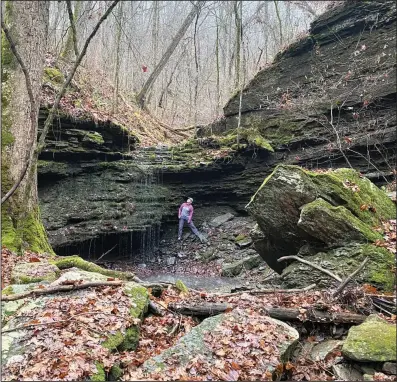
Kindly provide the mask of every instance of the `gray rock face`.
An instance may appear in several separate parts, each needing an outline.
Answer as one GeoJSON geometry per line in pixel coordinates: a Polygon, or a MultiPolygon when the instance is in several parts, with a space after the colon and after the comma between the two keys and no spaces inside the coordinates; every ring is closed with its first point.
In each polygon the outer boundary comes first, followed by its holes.
{"type": "Polygon", "coordinates": [[[360,381],[364,380],[362,374],[350,365],[346,364],[338,364],[332,366],[332,370],[335,375],[337,380],[344,381],[360,381]]]}
{"type": "Polygon", "coordinates": [[[226,222],[233,219],[234,217],[234,215],[230,213],[226,213],[226,214],[219,216],[213,219],[209,224],[211,226],[216,228],[220,226],[226,222]]]}
{"type": "Polygon", "coordinates": [[[263,260],[260,255],[253,255],[255,256],[250,256],[236,262],[229,264],[223,264],[222,271],[222,276],[236,276],[241,273],[244,269],[252,269],[258,267],[262,262],[263,264],[263,260]]]}
{"type": "Polygon", "coordinates": [[[176,257],[168,257],[167,260],[167,265],[170,266],[175,265],[176,261],[176,257]]]}
{"type": "MultiPolygon", "coordinates": [[[[389,251],[383,248],[368,244],[351,244],[333,250],[323,251],[303,256],[305,260],[321,266],[340,276],[342,279],[346,277],[359,267],[367,256],[370,260],[362,272],[356,276],[355,280],[361,283],[369,283],[380,288],[391,289],[393,284],[393,274],[389,271],[393,260],[389,251]]],[[[298,288],[315,283],[320,287],[327,288],[338,282],[322,272],[302,263],[294,261],[283,270],[281,277],[284,287],[289,288],[298,288]]]]}
{"type": "Polygon", "coordinates": [[[328,355],[341,348],[343,343],[342,341],[336,340],[326,340],[314,346],[312,350],[311,349],[310,357],[315,361],[321,361],[325,360],[328,355]]]}
{"type": "Polygon", "coordinates": [[[382,371],[387,374],[393,375],[397,375],[397,366],[396,362],[385,362],[382,368],[382,371]]]}

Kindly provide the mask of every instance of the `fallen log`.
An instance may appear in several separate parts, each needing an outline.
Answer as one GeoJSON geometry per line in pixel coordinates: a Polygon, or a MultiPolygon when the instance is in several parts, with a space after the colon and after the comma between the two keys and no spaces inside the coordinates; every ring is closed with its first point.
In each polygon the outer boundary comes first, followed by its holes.
{"type": "Polygon", "coordinates": [[[148,308],[151,313],[157,316],[163,316],[163,311],[162,313],[161,309],[154,301],[150,300],[149,303],[148,308]]]}
{"type": "Polygon", "coordinates": [[[43,295],[52,294],[60,292],[66,292],[74,290],[85,289],[90,287],[109,286],[121,286],[124,282],[112,282],[91,282],[82,284],[66,285],[62,285],[54,287],[39,289],[41,288],[37,288],[23,293],[1,296],[1,302],[9,301],[13,301],[28,297],[34,295],[43,295]]]}
{"type": "Polygon", "coordinates": [[[194,305],[171,303],[168,305],[168,309],[174,312],[184,315],[205,317],[217,315],[225,312],[232,309],[231,306],[225,303],[212,303],[209,302],[201,304],[194,305]]]}
{"type": "Polygon", "coordinates": [[[351,324],[362,324],[367,317],[365,315],[353,314],[355,313],[338,312],[330,313],[332,312],[323,311],[313,308],[304,309],[284,308],[267,308],[266,312],[270,317],[284,321],[301,321],[303,322],[308,321],[320,323],[333,323],[342,324],[346,323],[351,324]]]}
{"type": "Polygon", "coordinates": [[[289,293],[299,293],[308,291],[314,289],[316,286],[316,284],[312,284],[308,286],[300,289],[278,289],[274,288],[270,289],[256,289],[240,291],[228,293],[209,293],[206,295],[212,296],[223,297],[221,298],[228,297],[232,297],[237,296],[243,294],[259,295],[264,294],[271,294],[282,293],[280,294],[289,293]]]}

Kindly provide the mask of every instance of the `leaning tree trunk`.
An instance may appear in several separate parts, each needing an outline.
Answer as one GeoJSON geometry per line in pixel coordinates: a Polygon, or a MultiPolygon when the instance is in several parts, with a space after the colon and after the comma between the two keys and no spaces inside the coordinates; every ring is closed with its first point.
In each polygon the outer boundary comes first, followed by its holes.
{"type": "Polygon", "coordinates": [[[177,33],[173,38],[170,44],[167,49],[154,69],[148,79],[144,84],[141,90],[137,96],[137,102],[142,109],[145,107],[146,101],[146,97],[151,88],[159,75],[169,60],[174,51],[182,39],[193,20],[205,4],[205,1],[196,1],[194,4],[192,9],[184,21],[177,33]]]}
{"type": "MultiPolygon", "coordinates": [[[[16,183],[19,178],[28,158],[32,156],[36,145],[39,98],[45,58],[49,20],[49,1],[9,1],[5,3],[4,21],[17,51],[29,74],[34,105],[32,105],[28,93],[26,80],[20,65],[12,52],[4,31],[2,31],[2,160],[1,166],[2,188],[2,197],[16,183]]],[[[34,166],[29,166],[26,174],[15,193],[2,205],[2,244],[19,253],[27,249],[37,252],[53,252],[48,242],[47,235],[41,221],[38,204],[37,183],[37,174],[34,166]]]]}

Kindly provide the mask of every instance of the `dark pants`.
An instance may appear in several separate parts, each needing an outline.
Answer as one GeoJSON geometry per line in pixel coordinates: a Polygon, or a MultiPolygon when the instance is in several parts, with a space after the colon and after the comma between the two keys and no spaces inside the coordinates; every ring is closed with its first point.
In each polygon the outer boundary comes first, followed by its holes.
{"type": "Polygon", "coordinates": [[[184,223],[186,222],[192,231],[196,236],[200,237],[199,231],[197,229],[192,220],[189,224],[188,221],[188,220],[182,217],[179,220],[179,226],[178,233],[178,237],[180,237],[182,236],[183,226],[184,228],[184,223]]]}

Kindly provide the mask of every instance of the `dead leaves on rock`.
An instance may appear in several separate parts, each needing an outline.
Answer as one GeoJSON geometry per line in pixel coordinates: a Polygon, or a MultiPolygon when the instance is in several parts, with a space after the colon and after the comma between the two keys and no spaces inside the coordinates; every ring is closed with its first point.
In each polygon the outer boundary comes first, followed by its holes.
{"type": "Polygon", "coordinates": [[[94,290],[84,290],[72,295],[44,299],[45,303],[43,307],[23,312],[17,315],[15,319],[23,324],[27,331],[24,341],[24,348],[28,350],[17,363],[9,362],[3,369],[3,377],[8,380],[14,379],[21,380],[82,380],[96,372],[95,362],[101,362],[107,370],[116,362],[116,356],[100,344],[109,336],[119,331],[124,332],[126,328],[136,323],[130,315],[131,302],[129,297],[125,295],[121,288],[113,289],[107,288],[103,289],[99,288],[94,290]]]}

